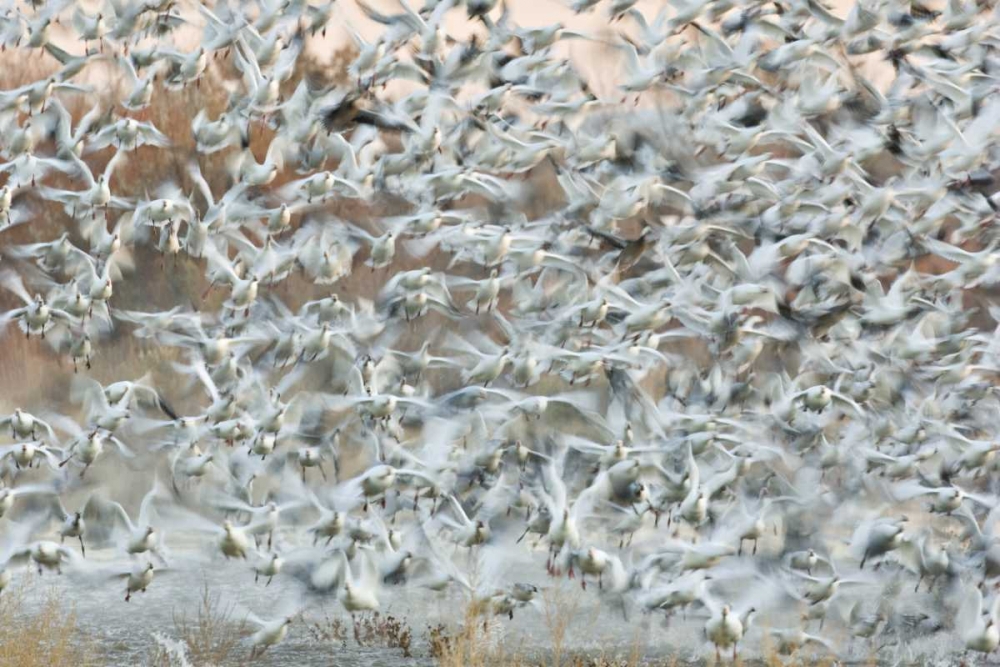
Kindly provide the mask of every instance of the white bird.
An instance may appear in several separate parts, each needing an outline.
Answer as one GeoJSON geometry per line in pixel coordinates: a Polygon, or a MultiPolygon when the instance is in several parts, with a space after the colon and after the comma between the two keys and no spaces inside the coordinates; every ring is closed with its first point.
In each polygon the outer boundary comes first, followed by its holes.
{"type": "Polygon", "coordinates": [[[721,662],[721,651],[732,647],[734,662],[737,657],[737,648],[746,631],[750,615],[755,611],[754,606],[741,613],[736,612],[727,604],[712,610],[712,615],[706,623],[704,629],[706,637],[716,646],[716,660],[721,662]]]}
{"type": "Polygon", "coordinates": [[[61,575],[63,563],[74,563],[76,556],[73,551],[57,543],[49,541],[38,541],[27,545],[14,552],[12,558],[28,558],[35,563],[40,576],[45,569],[54,570],[61,575]]]}
{"type": "Polygon", "coordinates": [[[273,553],[270,558],[266,560],[261,564],[254,566],[255,575],[254,580],[256,584],[261,576],[268,578],[264,586],[269,586],[275,576],[280,573],[284,563],[284,560],[278,553],[273,553]]]}
{"type": "Polygon", "coordinates": [[[989,609],[985,611],[982,592],[977,587],[968,587],[963,594],[960,608],[956,617],[956,627],[962,635],[966,649],[987,654],[993,652],[1000,643],[1000,627],[998,627],[998,615],[1000,603],[1000,598],[995,597],[989,609]]]}
{"type": "Polygon", "coordinates": [[[130,570],[116,574],[115,577],[121,579],[125,579],[126,592],[124,600],[129,603],[133,593],[140,592],[145,593],[146,590],[153,581],[155,569],[151,562],[135,564],[130,570]]]}
{"type": "Polygon", "coordinates": [[[250,612],[246,617],[261,628],[250,637],[252,648],[250,656],[251,661],[256,659],[268,649],[284,640],[294,619],[294,615],[287,616],[270,621],[265,621],[250,612]]]}

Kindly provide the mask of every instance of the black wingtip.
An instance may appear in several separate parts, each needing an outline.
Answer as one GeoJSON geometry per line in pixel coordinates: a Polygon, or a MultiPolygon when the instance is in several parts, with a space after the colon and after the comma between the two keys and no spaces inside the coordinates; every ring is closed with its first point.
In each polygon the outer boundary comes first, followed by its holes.
{"type": "Polygon", "coordinates": [[[162,412],[172,419],[176,421],[178,419],[178,415],[174,411],[170,405],[163,399],[159,397],[158,405],[162,412]]]}

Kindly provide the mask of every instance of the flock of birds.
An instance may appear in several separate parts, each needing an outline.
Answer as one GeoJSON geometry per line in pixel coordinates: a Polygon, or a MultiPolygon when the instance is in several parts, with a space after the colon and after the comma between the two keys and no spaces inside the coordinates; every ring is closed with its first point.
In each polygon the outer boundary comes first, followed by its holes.
{"type": "MultiPolygon", "coordinates": [[[[1000,644],[997,424],[1000,349],[991,289],[1000,281],[995,183],[1000,33],[992,2],[862,0],[843,17],[815,0],[671,0],[645,12],[634,0],[573,0],[571,11],[607,15],[599,33],[518,25],[503,0],[394,0],[377,9],[365,0],[259,0],[249,3],[107,0],[94,9],[59,0],[7,3],[0,13],[2,56],[42,62],[50,73],[0,95],[0,286],[18,305],[0,314],[6,344],[21,335],[40,366],[51,356],[72,363],[71,409],[58,412],[43,397],[2,417],[1,590],[24,564],[78,578],[81,586],[120,576],[125,602],[180,565],[179,552],[209,553],[215,567],[246,567],[248,580],[299,591],[304,606],[337,599],[350,614],[374,609],[414,587],[461,594],[491,615],[535,614],[546,589],[567,576],[625,618],[697,616],[707,643],[735,657],[745,635],[786,655],[802,648],[837,655],[908,646],[915,637],[942,637],[947,648],[991,654],[1000,644]],[[101,357],[127,336],[167,358],[137,377],[100,383],[101,357]],[[151,105],[176,105],[180,89],[222,92],[224,109],[199,108],[181,137],[149,121],[151,105]],[[121,305],[120,286],[173,280],[186,272],[204,275],[203,288],[158,311],[151,297],[121,305]],[[170,155],[182,168],[136,193],[121,190],[119,169],[170,155]],[[601,96],[565,52],[567,39],[597,51],[613,81],[601,96]],[[347,30],[355,48],[344,73],[310,55],[329,30],[347,30]],[[353,3],[380,29],[368,40],[342,20],[338,3],[353,3]],[[538,565],[535,573],[505,567],[516,554],[538,565]]],[[[296,614],[260,620],[253,655],[284,639],[296,614]]]]}

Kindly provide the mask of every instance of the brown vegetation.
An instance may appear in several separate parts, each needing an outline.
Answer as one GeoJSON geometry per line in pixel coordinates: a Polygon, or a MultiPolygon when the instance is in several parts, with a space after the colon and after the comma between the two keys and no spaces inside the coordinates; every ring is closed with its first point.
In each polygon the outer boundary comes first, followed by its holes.
{"type": "Polygon", "coordinates": [[[182,649],[188,663],[194,667],[221,666],[240,663],[245,657],[245,652],[240,645],[243,638],[250,633],[245,619],[237,617],[235,606],[223,604],[220,595],[210,591],[206,583],[203,588],[199,607],[193,617],[183,612],[174,615],[173,637],[180,642],[177,648],[171,649],[167,642],[158,642],[148,663],[152,667],[170,667],[176,664],[176,651],[182,649]]]}
{"type": "Polygon", "coordinates": [[[33,605],[28,602],[29,589],[33,584],[33,577],[27,576],[0,594],[0,667],[85,667],[101,665],[95,645],[80,633],[75,612],[51,590],[42,597],[41,604],[33,605]]]}
{"type": "Polygon", "coordinates": [[[312,638],[317,642],[338,644],[342,649],[348,646],[348,637],[352,636],[357,646],[365,648],[381,648],[401,651],[402,657],[408,658],[413,657],[412,648],[412,632],[406,621],[389,614],[383,615],[377,611],[370,614],[362,614],[353,618],[350,624],[338,618],[330,618],[327,614],[320,620],[310,622],[307,627],[312,638]]]}

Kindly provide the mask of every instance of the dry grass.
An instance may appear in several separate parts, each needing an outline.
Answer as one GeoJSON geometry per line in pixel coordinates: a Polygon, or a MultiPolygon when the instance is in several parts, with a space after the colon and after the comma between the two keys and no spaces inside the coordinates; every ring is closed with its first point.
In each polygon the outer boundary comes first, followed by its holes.
{"type": "Polygon", "coordinates": [[[441,667],[490,667],[503,665],[516,666],[525,666],[529,664],[522,655],[510,652],[506,642],[497,640],[501,621],[488,617],[483,618],[484,605],[474,603],[467,604],[464,621],[456,627],[440,625],[428,629],[429,651],[441,667]]]}
{"type": "Polygon", "coordinates": [[[381,648],[401,651],[402,657],[407,658],[413,657],[412,650],[412,632],[406,621],[389,614],[374,613],[355,616],[351,625],[338,618],[331,618],[325,614],[321,621],[310,622],[307,627],[310,635],[316,642],[338,644],[342,649],[348,646],[348,637],[353,636],[355,643],[362,648],[381,648]]]}
{"type": "MultiPolygon", "coordinates": [[[[798,666],[821,667],[832,667],[839,663],[833,656],[822,656],[823,650],[813,647],[801,647],[795,652],[790,655],[780,653],[773,637],[765,630],[764,635],[761,641],[760,650],[762,656],[759,663],[767,667],[794,667],[798,666]]],[[[873,655],[868,661],[860,663],[869,667],[876,667],[879,663],[873,655]]]]}
{"type": "MultiPolygon", "coordinates": [[[[652,662],[643,660],[637,644],[627,655],[620,656],[603,652],[596,654],[575,654],[570,657],[564,657],[563,645],[556,645],[556,638],[544,657],[526,655],[518,650],[510,650],[513,642],[501,637],[502,621],[493,619],[482,620],[474,605],[470,605],[465,622],[459,627],[450,629],[444,624],[428,629],[429,652],[441,667],[554,667],[559,664],[568,667],[634,667],[659,664],[665,667],[677,667],[676,657],[666,661],[652,662]]],[[[551,632],[553,627],[565,637],[567,615],[559,610],[547,613],[548,617],[559,617],[552,626],[549,620],[545,621],[551,632]]]]}
{"type": "Polygon", "coordinates": [[[181,665],[196,667],[219,666],[242,663],[246,653],[240,647],[241,640],[250,633],[245,620],[237,617],[235,607],[223,603],[219,594],[212,593],[205,583],[197,612],[192,616],[182,612],[174,616],[174,638],[157,638],[157,642],[147,663],[151,667],[174,667],[181,665]]]}
{"type": "Polygon", "coordinates": [[[97,647],[83,636],[77,624],[76,612],[62,601],[54,591],[49,591],[39,606],[33,608],[27,604],[29,590],[33,584],[33,577],[29,576],[4,591],[0,598],[0,667],[84,667],[103,664],[98,658],[97,647]]]}
{"type": "Polygon", "coordinates": [[[321,643],[332,643],[339,644],[341,648],[346,648],[348,644],[348,639],[351,635],[349,625],[339,618],[331,618],[328,614],[324,613],[323,619],[311,621],[306,626],[311,638],[315,641],[321,643]]]}
{"type": "MultiPolygon", "coordinates": [[[[568,588],[555,586],[545,590],[542,599],[542,622],[548,633],[549,644],[544,657],[528,656],[522,650],[517,639],[506,634],[506,616],[492,616],[491,605],[487,602],[475,600],[466,605],[464,622],[456,626],[439,625],[428,629],[427,639],[430,655],[443,667],[556,667],[570,665],[574,667],[614,667],[633,663],[604,655],[580,655],[566,656],[566,644],[569,630],[584,618],[583,612],[589,610],[596,612],[597,607],[581,605],[582,596],[575,595],[575,587],[568,588]]],[[[639,652],[633,651],[637,660],[639,652]]]]}
{"type": "Polygon", "coordinates": [[[543,594],[543,618],[550,637],[550,648],[552,655],[551,661],[552,667],[561,667],[567,632],[576,617],[579,610],[580,597],[569,593],[563,586],[554,586],[545,590],[543,594]]]}

